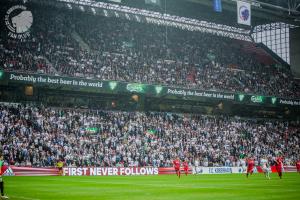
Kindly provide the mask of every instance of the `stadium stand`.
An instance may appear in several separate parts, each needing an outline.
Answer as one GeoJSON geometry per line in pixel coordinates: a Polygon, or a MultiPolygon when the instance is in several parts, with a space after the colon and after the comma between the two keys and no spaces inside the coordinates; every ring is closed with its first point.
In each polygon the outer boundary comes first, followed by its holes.
{"type": "Polygon", "coordinates": [[[10,39],[1,31],[0,52],[0,66],[5,70],[23,71],[101,79],[102,80],[115,80],[159,84],[209,90],[240,92],[255,94],[283,96],[297,99],[300,95],[299,83],[295,81],[289,69],[267,65],[256,54],[245,51],[245,47],[235,40],[202,33],[185,31],[169,27],[167,40],[164,27],[148,24],[144,24],[117,18],[110,18],[84,13],[79,11],[53,8],[49,7],[46,12],[37,5],[31,7],[35,20],[31,32],[31,38],[22,42],[10,39]]]}
{"type": "Polygon", "coordinates": [[[12,165],[19,166],[37,166],[41,167],[52,166],[60,159],[65,160],[67,166],[155,166],[159,167],[166,166],[172,166],[172,161],[177,155],[183,158],[188,158],[192,166],[240,166],[243,155],[252,155],[258,160],[263,156],[275,157],[279,154],[284,155],[286,165],[294,164],[300,155],[299,138],[299,122],[272,120],[244,119],[235,117],[213,116],[146,112],[129,112],[51,108],[40,106],[26,106],[19,104],[0,104],[0,141],[3,145],[4,158],[12,165]]]}
{"type": "Polygon", "coordinates": [[[261,1],[161,0],[5,0],[0,2],[0,107],[0,199],[26,199],[31,200],[54,199],[145,199],[260,199],[299,199],[300,145],[300,80],[297,67],[300,49],[294,46],[300,39],[299,6],[296,1],[261,1]],[[286,4],[288,8],[281,8],[279,2],[286,4]]]}

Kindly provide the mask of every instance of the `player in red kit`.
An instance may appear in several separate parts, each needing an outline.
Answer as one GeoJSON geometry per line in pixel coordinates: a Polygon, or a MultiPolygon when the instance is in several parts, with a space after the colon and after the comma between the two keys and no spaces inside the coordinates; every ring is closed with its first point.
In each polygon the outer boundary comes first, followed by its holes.
{"type": "Polygon", "coordinates": [[[281,157],[277,157],[275,161],[275,163],[276,169],[281,180],[282,176],[283,162],[283,158],[281,157]]]}
{"type": "Polygon", "coordinates": [[[186,177],[188,175],[188,171],[189,169],[187,159],[183,162],[183,166],[186,177]]]}
{"type": "Polygon", "coordinates": [[[254,158],[253,160],[250,156],[247,160],[247,174],[246,175],[248,179],[249,173],[252,175],[255,165],[254,158]]]}
{"type": "Polygon", "coordinates": [[[173,161],[173,165],[177,176],[180,178],[180,161],[178,157],[173,161]]]}
{"type": "Polygon", "coordinates": [[[300,173],[300,159],[296,164],[297,172],[300,173]]]}

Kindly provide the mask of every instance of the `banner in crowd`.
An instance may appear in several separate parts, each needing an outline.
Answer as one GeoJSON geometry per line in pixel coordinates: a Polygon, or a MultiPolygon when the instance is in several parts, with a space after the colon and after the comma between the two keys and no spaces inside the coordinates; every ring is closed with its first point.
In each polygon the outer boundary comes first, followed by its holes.
{"type": "MultiPolygon", "coordinates": [[[[241,173],[246,173],[246,167],[193,167],[192,169],[192,173],[195,174],[224,174],[241,173]]],[[[296,167],[294,166],[284,166],[284,172],[296,172],[296,167]]],[[[263,173],[263,171],[261,167],[260,166],[256,166],[254,169],[254,173],[263,173]]],[[[270,171],[274,173],[278,172],[277,171],[275,166],[271,166],[270,171]]]]}
{"type": "Polygon", "coordinates": [[[222,1],[220,0],[214,0],[213,3],[214,7],[214,11],[217,12],[222,12],[222,1]]]}
{"type": "Polygon", "coordinates": [[[245,169],[241,167],[193,167],[193,174],[223,174],[240,173],[244,173],[245,171],[245,169]]]}
{"type": "Polygon", "coordinates": [[[52,76],[41,74],[35,74],[11,72],[5,72],[0,70],[0,85],[13,85],[11,84],[20,85],[18,84],[30,85],[43,88],[50,89],[98,93],[113,94],[127,94],[133,93],[142,94],[151,97],[156,97],[172,99],[178,99],[202,101],[210,101],[212,100],[219,101],[219,100],[236,102],[246,104],[281,106],[300,106],[300,100],[265,96],[236,93],[212,91],[208,91],[173,87],[157,85],[153,85],[137,83],[130,83],[126,82],[91,79],[87,79],[72,77],[52,76]]]}
{"type": "Polygon", "coordinates": [[[3,175],[6,176],[56,176],[59,174],[57,168],[41,168],[25,167],[7,166],[5,166],[5,170],[3,170],[3,175]]]}
{"type": "Polygon", "coordinates": [[[239,24],[242,24],[250,26],[251,24],[251,7],[250,3],[245,2],[241,1],[237,1],[237,20],[239,24]]]}
{"type": "Polygon", "coordinates": [[[158,175],[159,173],[158,168],[148,167],[81,167],[75,168],[77,167],[72,167],[70,168],[63,168],[63,174],[66,176],[107,176],[126,175],[158,175]]]}
{"type": "Polygon", "coordinates": [[[234,100],[236,96],[232,93],[228,93],[209,91],[203,91],[197,90],[176,88],[164,86],[157,85],[153,85],[137,83],[133,83],[114,81],[105,81],[93,79],[85,79],[72,77],[52,76],[41,74],[31,74],[11,72],[5,72],[1,71],[0,74],[0,83],[8,85],[11,84],[24,84],[36,86],[41,87],[45,87],[53,89],[66,90],[87,92],[104,93],[135,93],[144,94],[149,96],[160,97],[164,97],[191,98],[197,98],[201,97],[206,98],[211,98],[227,100],[234,100]]]}
{"type": "MultiPolygon", "coordinates": [[[[162,167],[158,168],[154,167],[67,167],[63,169],[63,175],[68,176],[128,176],[133,175],[137,176],[148,175],[162,175],[175,174],[175,171],[173,167],[162,167]]],[[[59,172],[57,168],[43,168],[25,167],[7,166],[3,166],[2,169],[3,176],[58,176],[59,172]]],[[[240,167],[190,167],[188,173],[189,174],[223,174],[242,173],[246,173],[246,168],[240,167]]],[[[284,166],[284,172],[296,172],[296,166],[284,166]]],[[[255,173],[263,173],[262,167],[258,166],[255,169],[255,173]]],[[[271,171],[276,174],[276,167],[272,166],[271,171]]],[[[182,167],[180,172],[184,173],[182,167]]]]}
{"type": "Polygon", "coordinates": [[[278,103],[281,105],[297,106],[300,106],[300,100],[293,99],[295,100],[291,99],[288,99],[280,98],[278,103]]]}

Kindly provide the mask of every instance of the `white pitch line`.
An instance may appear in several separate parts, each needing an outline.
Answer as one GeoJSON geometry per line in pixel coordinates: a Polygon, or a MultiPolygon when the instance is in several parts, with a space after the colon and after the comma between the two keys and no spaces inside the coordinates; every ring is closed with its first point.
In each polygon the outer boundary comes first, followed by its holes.
{"type": "Polygon", "coordinates": [[[41,199],[27,197],[21,196],[11,196],[9,197],[15,198],[29,200],[39,200],[41,199]]]}

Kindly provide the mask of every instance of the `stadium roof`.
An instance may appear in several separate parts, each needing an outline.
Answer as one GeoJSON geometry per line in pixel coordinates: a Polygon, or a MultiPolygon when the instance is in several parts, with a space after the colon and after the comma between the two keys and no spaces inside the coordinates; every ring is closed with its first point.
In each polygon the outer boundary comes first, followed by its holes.
{"type": "MultiPolygon", "coordinates": [[[[276,23],[284,28],[290,24],[300,25],[298,21],[295,21],[297,16],[287,18],[284,14],[285,8],[277,6],[276,8],[268,9],[264,7],[270,6],[269,4],[256,1],[250,1],[252,5],[252,26],[241,25],[237,23],[236,4],[236,0],[222,0],[223,4],[223,9],[221,13],[218,13],[213,10],[212,0],[160,0],[160,4],[146,4],[144,0],[122,0],[120,4],[114,4],[114,2],[121,0],[57,0],[50,3],[63,3],[69,6],[79,7],[84,11],[84,7],[86,7],[94,13],[102,13],[102,15],[116,17],[121,17],[140,22],[152,23],[160,25],[170,26],[193,31],[199,31],[237,39],[239,40],[252,41],[250,36],[252,32],[257,31],[255,27],[258,25],[267,24],[276,24],[273,22],[284,22],[282,23],[276,23]],[[278,15],[278,11],[272,14],[267,12],[273,12],[272,9],[282,10],[282,14],[278,15]]],[[[296,14],[299,12],[295,9],[290,9],[290,13],[296,14]]],[[[31,0],[37,2],[51,2],[44,0],[31,0]]]]}
{"type": "MultiPolygon", "coordinates": [[[[222,0],[222,5],[223,9],[222,13],[217,13],[213,11],[213,0],[161,0],[161,6],[146,5],[144,0],[122,0],[122,5],[127,5],[132,7],[148,9],[163,12],[165,12],[169,14],[182,16],[219,23],[232,26],[239,26],[236,21],[236,0],[222,0]]],[[[252,26],[277,22],[282,22],[287,24],[300,25],[300,0],[241,0],[252,3],[252,26]]],[[[97,0],[95,1],[107,2],[111,2],[114,0],[97,0]]]]}
{"type": "MultiPolygon", "coordinates": [[[[252,17],[254,18],[253,25],[257,25],[270,23],[275,22],[282,22],[295,25],[300,25],[300,0],[244,0],[242,1],[250,2],[252,6],[252,17]]],[[[236,11],[236,0],[222,0],[223,10],[233,12],[235,15],[236,11]]],[[[212,0],[185,0],[188,2],[192,2],[201,5],[212,6],[212,0]]]]}

